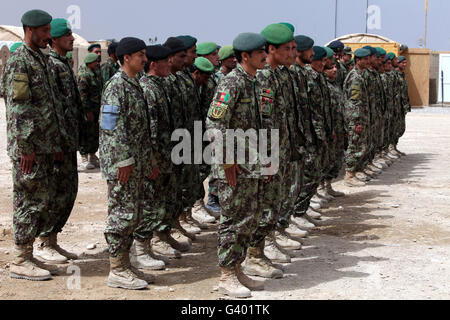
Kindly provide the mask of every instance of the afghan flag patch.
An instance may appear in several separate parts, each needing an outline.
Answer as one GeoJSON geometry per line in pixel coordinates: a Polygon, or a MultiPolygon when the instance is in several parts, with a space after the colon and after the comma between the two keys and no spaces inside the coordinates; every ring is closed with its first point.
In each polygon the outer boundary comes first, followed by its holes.
{"type": "Polygon", "coordinates": [[[209,109],[208,117],[212,118],[213,119],[223,119],[226,113],[228,106],[227,104],[219,101],[215,101],[211,106],[210,111],[209,109]]]}
{"type": "Polygon", "coordinates": [[[231,97],[229,93],[223,92],[219,92],[217,95],[217,100],[224,103],[228,103],[231,97]]]}

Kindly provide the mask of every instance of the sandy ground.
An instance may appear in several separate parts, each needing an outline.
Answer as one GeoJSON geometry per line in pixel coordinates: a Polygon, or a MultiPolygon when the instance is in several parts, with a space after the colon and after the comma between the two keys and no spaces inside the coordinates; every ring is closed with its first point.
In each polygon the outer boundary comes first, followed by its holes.
{"type": "MultiPolygon", "coordinates": [[[[406,133],[398,147],[409,155],[386,170],[380,178],[359,189],[346,188],[339,180],[334,188],[347,193],[347,197],[333,202],[324,212],[323,225],[315,229],[304,242],[303,250],[297,251],[292,264],[286,265],[285,278],[266,281],[266,292],[254,292],[254,299],[314,299],[450,299],[450,172],[447,165],[450,154],[450,109],[433,108],[429,110],[416,110],[408,116],[406,133]]],[[[9,160],[6,153],[4,106],[2,99],[0,107],[0,246],[0,299],[103,299],[120,300],[131,299],[198,300],[221,299],[221,295],[212,289],[218,284],[219,271],[216,254],[217,225],[199,236],[191,251],[180,260],[172,261],[167,270],[155,272],[157,282],[147,290],[135,292],[108,288],[106,282],[109,267],[103,233],[106,216],[106,186],[99,173],[80,173],[80,189],[74,210],[64,231],[59,237],[63,246],[81,255],[81,259],[60,267],[59,275],[46,282],[33,282],[10,279],[8,275],[9,262],[12,258],[12,186],[9,160]],[[88,251],[87,246],[94,244],[96,248],[88,251]]]]}

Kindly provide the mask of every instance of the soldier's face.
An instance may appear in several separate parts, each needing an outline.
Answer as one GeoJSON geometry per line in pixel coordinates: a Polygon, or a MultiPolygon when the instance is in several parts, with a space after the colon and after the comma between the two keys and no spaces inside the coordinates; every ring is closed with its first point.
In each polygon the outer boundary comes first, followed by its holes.
{"type": "Polygon", "coordinates": [[[365,57],[358,60],[358,65],[359,69],[363,70],[368,68],[370,66],[370,62],[369,57],[365,57]]]}
{"type": "Polygon", "coordinates": [[[101,55],[101,48],[95,47],[97,48],[94,48],[92,52],[96,54],[100,57],[101,55]]]}
{"type": "Polygon", "coordinates": [[[73,51],[74,41],[75,40],[72,34],[72,31],[69,31],[69,33],[61,37],[57,38],[53,38],[53,41],[55,45],[63,50],[68,51],[73,51]]]}
{"type": "Polygon", "coordinates": [[[290,60],[291,54],[292,46],[291,42],[280,45],[277,49],[274,45],[269,45],[269,53],[273,58],[274,62],[279,65],[288,65],[290,60]]]}
{"type": "Polygon", "coordinates": [[[291,50],[289,58],[288,63],[286,66],[288,67],[294,64],[296,64],[295,63],[297,56],[297,45],[294,39],[291,43],[291,50]]]}
{"type": "Polygon", "coordinates": [[[184,67],[186,62],[187,52],[185,51],[181,51],[177,53],[172,55],[169,59],[171,66],[171,70],[172,68],[173,72],[177,72],[183,70],[184,67]]]}
{"type": "Polygon", "coordinates": [[[352,55],[346,54],[343,56],[343,60],[345,64],[346,63],[352,59],[352,55]]]}
{"type": "Polygon", "coordinates": [[[302,63],[307,64],[311,64],[313,60],[314,52],[313,48],[311,48],[305,51],[300,52],[299,57],[302,63]]]}
{"type": "Polygon", "coordinates": [[[197,59],[196,46],[193,47],[189,48],[187,51],[185,63],[185,67],[190,67],[194,64],[196,57],[197,59]]]}
{"type": "Polygon", "coordinates": [[[400,70],[403,71],[406,69],[407,65],[407,61],[405,60],[401,62],[398,64],[400,70]]]}
{"type": "Polygon", "coordinates": [[[92,70],[94,71],[98,69],[100,65],[99,61],[97,61],[87,64],[87,67],[92,70]]]}
{"type": "Polygon", "coordinates": [[[389,60],[385,63],[384,68],[386,72],[390,72],[392,69],[392,62],[389,60]]]}
{"type": "Polygon", "coordinates": [[[261,49],[255,50],[249,54],[245,53],[243,53],[243,54],[244,61],[250,65],[252,69],[256,70],[264,68],[266,63],[267,54],[263,46],[261,49]]]}
{"type": "Polygon", "coordinates": [[[232,56],[226,59],[222,60],[222,65],[226,67],[227,69],[231,70],[235,68],[237,64],[237,60],[235,56],[232,56]]]}
{"type": "Polygon", "coordinates": [[[325,66],[327,69],[331,69],[334,64],[334,62],[333,58],[328,58],[327,57],[325,66]]]}
{"type": "Polygon", "coordinates": [[[170,72],[170,67],[169,58],[166,58],[166,59],[153,62],[152,63],[152,68],[154,68],[156,75],[160,77],[165,77],[169,76],[170,72]]]}
{"type": "Polygon", "coordinates": [[[125,55],[124,60],[124,62],[133,72],[138,73],[144,70],[145,65],[147,61],[146,53],[145,49],[141,50],[141,51],[134,53],[130,55],[125,55]]]}
{"type": "Polygon", "coordinates": [[[337,73],[337,68],[336,64],[333,64],[331,67],[331,68],[325,70],[324,72],[325,72],[327,76],[330,81],[334,81],[336,79],[337,73]]]}
{"type": "Polygon", "coordinates": [[[378,67],[378,59],[376,55],[373,55],[369,57],[369,60],[370,66],[374,67],[378,67]]]}
{"type": "Polygon", "coordinates": [[[34,28],[28,28],[29,32],[31,32],[31,41],[33,45],[39,48],[44,49],[46,48],[51,38],[50,32],[51,28],[49,23],[48,25],[46,25],[34,28]]]}
{"type": "Polygon", "coordinates": [[[201,72],[198,70],[196,70],[193,74],[194,79],[197,85],[203,85],[207,84],[208,81],[211,75],[211,74],[203,72],[201,72]]]}
{"type": "Polygon", "coordinates": [[[216,67],[219,66],[220,62],[220,58],[218,54],[218,49],[215,50],[215,51],[209,54],[204,56],[207,59],[216,67]]]}
{"type": "Polygon", "coordinates": [[[392,67],[395,68],[399,67],[398,66],[398,60],[396,56],[392,61],[391,64],[392,62],[392,67]]]}

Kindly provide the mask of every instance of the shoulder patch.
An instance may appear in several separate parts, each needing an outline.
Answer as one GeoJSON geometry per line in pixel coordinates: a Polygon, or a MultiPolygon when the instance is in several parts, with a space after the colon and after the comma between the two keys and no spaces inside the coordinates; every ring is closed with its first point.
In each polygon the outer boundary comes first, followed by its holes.
{"type": "Polygon", "coordinates": [[[261,102],[261,114],[264,116],[270,116],[272,111],[274,94],[272,90],[267,88],[263,88],[260,90],[261,102]]]}
{"type": "Polygon", "coordinates": [[[354,100],[358,100],[360,96],[360,92],[361,90],[359,85],[354,84],[353,86],[352,84],[351,91],[351,99],[354,100]]]}
{"type": "Polygon", "coordinates": [[[217,100],[224,103],[228,103],[231,97],[229,93],[225,92],[218,92],[216,97],[216,101],[217,100]]]}
{"type": "Polygon", "coordinates": [[[212,104],[208,113],[208,117],[209,117],[213,119],[223,119],[225,116],[228,106],[226,103],[219,101],[214,101],[212,104]]]}

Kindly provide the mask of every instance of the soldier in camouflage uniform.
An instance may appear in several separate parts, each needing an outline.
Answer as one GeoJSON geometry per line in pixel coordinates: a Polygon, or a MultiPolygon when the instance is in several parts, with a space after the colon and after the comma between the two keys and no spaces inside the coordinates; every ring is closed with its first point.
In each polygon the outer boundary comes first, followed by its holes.
{"type": "MultiPolygon", "coordinates": [[[[396,140],[397,144],[399,139],[403,136],[406,130],[406,117],[407,113],[411,112],[411,107],[410,103],[409,94],[408,83],[406,79],[406,73],[405,75],[407,64],[407,60],[405,56],[400,56],[397,58],[398,64],[398,71],[400,88],[399,92],[400,96],[399,117],[400,117],[399,128],[397,134],[396,140]]],[[[400,155],[405,155],[405,154],[396,149],[400,155]]]]}
{"type": "Polygon", "coordinates": [[[109,58],[101,67],[101,73],[102,75],[103,83],[106,83],[120,68],[117,58],[116,53],[116,49],[118,44],[115,41],[108,46],[108,54],[109,58]]]}
{"type": "Polygon", "coordinates": [[[359,49],[355,51],[355,58],[356,66],[348,75],[344,84],[344,92],[345,98],[344,115],[346,130],[348,134],[348,146],[347,153],[345,157],[346,167],[346,175],[344,181],[345,184],[351,187],[356,187],[363,186],[366,184],[356,178],[356,173],[365,167],[364,162],[369,151],[367,144],[369,140],[370,132],[370,110],[369,95],[366,82],[364,76],[364,70],[369,67],[369,61],[370,51],[363,49],[359,49]]]}
{"type": "Polygon", "coordinates": [[[335,80],[335,83],[342,88],[343,88],[344,82],[348,73],[348,71],[344,63],[341,61],[344,54],[344,44],[339,40],[337,40],[332,42],[327,46],[334,51],[334,57],[337,69],[337,76],[335,80]]]}
{"type": "Polygon", "coordinates": [[[78,189],[77,152],[79,146],[80,126],[81,115],[80,111],[81,101],[74,73],[66,56],[67,52],[73,50],[74,38],[68,21],[64,19],[54,19],[51,23],[52,46],[48,63],[51,76],[54,82],[55,96],[59,102],[56,106],[60,109],[58,123],[60,128],[65,128],[64,132],[69,135],[62,135],[64,158],[60,161],[56,161],[54,167],[54,184],[55,190],[64,190],[64,192],[59,192],[52,198],[49,223],[40,234],[38,247],[35,254],[43,260],[54,263],[63,263],[70,259],[76,259],[77,256],[62,249],[57,243],[57,234],[61,232],[69,217],[74,205],[78,189]]]}
{"type": "Polygon", "coordinates": [[[100,160],[102,175],[108,185],[108,215],[105,233],[110,259],[110,272],[108,280],[108,286],[117,288],[134,289],[141,289],[147,287],[147,282],[143,280],[131,269],[129,253],[133,240],[133,235],[143,216],[143,210],[147,209],[148,196],[146,192],[146,184],[158,176],[158,165],[154,156],[154,148],[149,139],[151,135],[149,111],[143,91],[135,77],[138,72],[142,71],[147,61],[146,54],[146,46],[143,41],[135,38],[125,38],[120,41],[117,50],[117,55],[122,66],[121,70],[114,75],[106,85],[103,93],[100,120],[100,160]]]}
{"type": "Polygon", "coordinates": [[[60,161],[64,157],[62,152],[64,129],[59,126],[60,112],[54,94],[53,82],[48,69],[48,58],[39,50],[46,48],[51,38],[50,31],[50,24],[52,17],[46,12],[39,10],[33,10],[25,13],[22,18],[22,22],[25,32],[25,41],[13,54],[7,62],[4,69],[6,85],[5,89],[7,136],[7,150],[12,162],[13,186],[13,196],[14,259],[10,266],[10,277],[37,281],[51,279],[51,274],[33,258],[33,244],[35,239],[49,223],[52,198],[55,194],[53,177],[55,160],[60,161]]]}
{"type": "Polygon", "coordinates": [[[391,135],[391,130],[393,117],[394,99],[395,99],[394,92],[394,87],[393,78],[391,77],[392,63],[390,56],[386,55],[383,65],[381,74],[381,78],[383,83],[386,99],[386,104],[385,121],[383,141],[383,150],[387,150],[389,156],[398,156],[392,153],[390,147],[391,135]]]}
{"type": "MultiPolygon", "coordinates": [[[[233,297],[245,298],[251,296],[251,290],[259,290],[264,289],[264,284],[258,281],[253,281],[242,272],[241,264],[244,260],[252,236],[258,225],[262,209],[261,205],[263,190],[263,183],[259,161],[255,164],[250,164],[247,159],[242,163],[238,163],[237,154],[234,152],[234,161],[229,163],[213,165],[213,177],[219,180],[219,195],[222,212],[220,220],[218,236],[219,240],[218,251],[219,265],[221,269],[221,277],[219,283],[219,291],[233,297]]],[[[258,34],[245,33],[238,36],[233,43],[239,64],[233,71],[223,78],[218,87],[209,111],[207,120],[207,127],[212,133],[212,139],[223,151],[223,155],[227,155],[227,147],[237,149],[227,145],[227,130],[258,130],[262,128],[265,114],[260,104],[259,87],[255,77],[257,69],[264,68],[266,54],[264,50],[265,38],[258,34]]],[[[245,145],[246,156],[255,151],[247,141],[245,145]]]]}
{"type": "Polygon", "coordinates": [[[237,63],[237,62],[232,45],[227,45],[229,46],[225,46],[221,47],[218,53],[221,66],[219,71],[217,72],[216,73],[216,77],[220,82],[220,79],[227,75],[229,73],[236,67],[237,63]]]}
{"type": "Polygon", "coordinates": [[[81,108],[84,121],[82,121],[82,127],[84,132],[80,147],[80,153],[82,157],[83,165],[85,170],[90,170],[95,169],[98,165],[96,154],[99,147],[99,127],[98,123],[100,108],[101,98],[103,86],[97,74],[99,67],[98,56],[94,53],[89,53],[84,60],[84,68],[82,68],[78,75],[78,86],[82,103],[81,108]]]}

